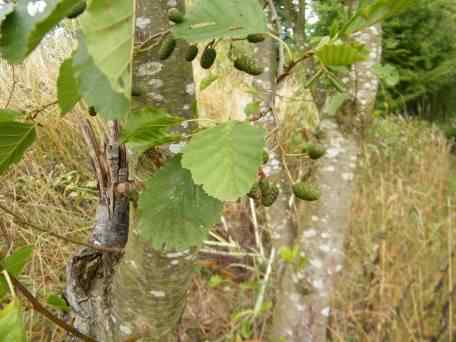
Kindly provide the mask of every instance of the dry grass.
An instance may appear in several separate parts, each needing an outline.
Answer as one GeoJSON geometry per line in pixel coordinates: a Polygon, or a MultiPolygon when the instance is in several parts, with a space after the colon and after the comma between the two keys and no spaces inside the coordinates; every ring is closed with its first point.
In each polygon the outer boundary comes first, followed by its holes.
{"type": "Polygon", "coordinates": [[[455,259],[448,256],[456,251],[454,232],[455,225],[449,214],[454,211],[456,196],[451,197],[448,193],[449,165],[448,145],[439,132],[420,122],[389,119],[378,123],[368,143],[363,150],[359,188],[354,201],[349,237],[346,243],[346,268],[338,283],[338,290],[333,301],[336,307],[332,333],[335,341],[453,341],[448,335],[456,336],[456,330],[450,331],[450,321],[456,318],[454,309],[449,312],[448,306],[455,308],[449,293],[450,273],[448,266],[455,259]]]}
{"type": "MultiPolygon", "coordinates": [[[[80,239],[84,239],[94,217],[96,194],[90,181],[92,177],[89,162],[84,152],[85,148],[77,124],[78,112],[61,119],[55,106],[40,114],[37,119],[42,127],[38,131],[38,141],[21,162],[7,174],[1,177],[0,203],[14,211],[21,218],[61,235],[80,239]]],[[[30,291],[44,302],[49,293],[59,293],[64,287],[66,262],[77,247],[68,245],[57,239],[17,225],[12,217],[2,212],[0,216],[0,228],[6,231],[11,242],[10,250],[25,245],[34,245],[33,258],[21,280],[26,284],[30,291]]],[[[51,37],[46,42],[53,49],[38,49],[28,60],[26,64],[14,67],[15,89],[10,107],[19,110],[29,111],[35,110],[55,101],[56,97],[55,84],[58,71],[58,62],[69,53],[70,47],[51,37]]],[[[57,330],[31,310],[28,309],[29,335],[33,341],[62,341],[57,330]]],[[[0,107],[6,104],[13,80],[13,69],[5,64],[0,64],[0,107]]],[[[7,246],[7,242],[1,234],[0,247],[3,251],[7,246]]]]}

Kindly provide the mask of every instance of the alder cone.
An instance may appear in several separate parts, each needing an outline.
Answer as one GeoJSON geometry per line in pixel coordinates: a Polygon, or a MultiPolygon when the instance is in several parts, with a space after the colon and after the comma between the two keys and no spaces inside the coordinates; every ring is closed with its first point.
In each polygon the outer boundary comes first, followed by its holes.
{"type": "Polygon", "coordinates": [[[252,59],[245,55],[240,57],[235,60],[234,65],[235,68],[248,74],[253,76],[257,76],[263,73],[264,69],[256,64],[256,62],[252,59]]]}
{"type": "Polygon", "coordinates": [[[87,5],[86,1],[80,1],[73,9],[69,15],[66,17],[69,19],[74,19],[78,17],[86,10],[87,6],[87,5]]]}
{"type": "Polygon", "coordinates": [[[258,182],[254,184],[248,194],[246,195],[250,198],[256,201],[260,201],[261,199],[261,191],[259,187],[259,183],[258,182]]]}
{"type": "Polygon", "coordinates": [[[176,41],[173,36],[168,36],[163,39],[158,53],[159,55],[159,59],[161,60],[165,60],[169,58],[172,54],[176,47],[176,41]]]}
{"type": "Polygon", "coordinates": [[[210,47],[205,49],[201,57],[201,66],[203,69],[207,69],[211,68],[215,61],[217,54],[215,49],[210,47]]]}
{"type": "Polygon", "coordinates": [[[263,164],[267,164],[269,160],[269,153],[265,150],[263,150],[262,160],[263,164]]]}
{"type": "Polygon", "coordinates": [[[193,45],[189,46],[186,52],[185,57],[186,61],[191,62],[195,59],[198,54],[198,48],[196,45],[193,45]]]}
{"type": "Polygon", "coordinates": [[[88,110],[89,115],[92,116],[96,116],[97,114],[97,112],[95,108],[96,107],[90,106],[88,110]]]}
{"type": "Polygon", "coordinates": [[[251,34],[247,36],[247,38],[248,42],[252,43],[256,43],[263,42],[265,39],[265,35],[263,34],[251,34]]]}
{"type": "Polygon", "coordinates": [[[294,184],[292,188],[294,195],[299,199],[307,201],[316,201],[320,199],[321,194],[319,189],[315,186],[314,185],[303,182],[299,182],[299,183],[294,184]]]}
{"type": "Polygon", "coordinates": [[[279,188],[274,184],[273,184],[266,180],[263,180],[258,183],[261,194],[261,204],[265,207],[269,207],[273,205],[277,199],[279,194],[279,188]]]}
{"type": "Polygon", "coordinates": [[[177,24],[182,23],[184,20],[184,14],[176,8],[171,8],[168,12],[168,16],[169,20],[177,24]]]}
{"type": "Polygon", "coordinates": [[[305,151],[308,154],[311,159],[316,160],[321,158],[322,157],[326,154],[326,149],[325,147],[321,145],[310,144],[306,146],[305,151]]]}

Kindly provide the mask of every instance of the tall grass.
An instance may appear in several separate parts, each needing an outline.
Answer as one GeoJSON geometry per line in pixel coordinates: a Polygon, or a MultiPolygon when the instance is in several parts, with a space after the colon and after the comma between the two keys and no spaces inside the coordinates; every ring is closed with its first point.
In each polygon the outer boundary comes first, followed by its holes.
{"type": "MultiPolygon", "coordinates": [[[[84,239],[93,219],[96,200],[96,192],[92,183],[90,164],[85,152],[85,145],[79,133],[78,122],[84,114],[79,109],[62,119],[56,106],[50,106],[48,110],[41,113],[36,120],[39,124],[37,142],[20,163],[0,178],[0,203],[16,213],[22,219],[61,235],[80,239],[84,239]]],[[[56,100],[56,81],[59,63],[70,53],[72,41],[60,31],[46,38],[44,46],[33,53],[24,65],[12,66],[0,61],[0,108],[7,104],[13,83],[14,87],[9,108],[27,112],[45,107],[56,100]]],[[[65,267],[69,257],[77,247],[68,245],[57,239],[16,224],[14,218],[2,212],[0,216],[0,231],[6,232],[11,246],[1,234],[0,248],[12,250],[25,245],[34,245],[33,259],[21,280],[43,303],[50,292],[61,292],[65,282],[65,267]]],[[[61,332],[27,308],[27,316],[30,340],[35,341],[62,341],[61,332]]]]}
{"type": "Polygon", "coordinates": [[[454,209],[456,205],[456,196],[451,197],[448,191],[449,167],[449,147],[439,131],[422,122],[389,119],[378,122],[363,150],[357,191],[352,210],[352,218],[346,246],[346,267],[338,282],[338,290],[334,297],[335,312],[331,333],[335,341],[452,341],[448,335],[455,337],[454,323],[451,331],[451,321],[455,322],[454,295],[450,296],[452,266],[456,249],[456,239],[454,209]]]}

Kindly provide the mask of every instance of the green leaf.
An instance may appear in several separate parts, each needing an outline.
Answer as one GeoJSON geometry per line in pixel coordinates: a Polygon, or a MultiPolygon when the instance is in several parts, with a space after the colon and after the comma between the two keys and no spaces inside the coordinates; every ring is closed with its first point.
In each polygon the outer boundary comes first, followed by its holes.
{"type": "Polygon", "coordinates": [[[326,113],[331,116],[334,116],[342,105],[346,102],[345,101],[349,99],[350,97],[348,94],[344,93],[337,93],[328,97],[326,100],[324,107],[323,112],[326,113]]]}
{"type": "Polygon", "coordinates": [[[98,69],[88,52],[84,39],[80,36],[78,49],[76,51],[73,58],[73,69],[75,77],[79,83],[79,92],[89,105],[95,108],[96,112],[101,114],[105,120],[110,120],[121,119],[129,110],[129,99],[123,95],[113,90],[111,83],[107,77],[98,69]]]}
{"type": "Polygon", "coordinates": [[[244,110],[244,112],[248,117],[259,113],[260,111],[261,102],[259,101],[254,101],[247,104],[247,105],[244,110]]]}
{"type": "Polygon", "coordinates": [[[357,62],[362,61],[367,59],[368,55],[368,50],[362,45],[355,43],[329,43],[321,47],[316,51],[316,55],[320,62],[326,65],[350,65],[357,62]]]}
{"type": "Polygon", "coordinates": [[[219,222],[223,207],[222,203],[206,194],[201,187],[194,184],[190,172],[181,166],[181,156],[177,155],[147,180],[145,190],[141,193],[139,201],[140,218],[139,227],[142,238],[151,242],[154,249],[182,250],[201,245],[207,237],[209,228],[219,222]]]}
{"type": "Polygon", "coordinates": [[[64,312],[68,312],[70,311],[70,307],[62,297],[56,294],[50,294],[47,299],[47,303],[55,308],[60,310],[64,312]]]}
{"type": "Polygon", "coordinates": [[[133,13],[135,1],[109,1],[89,0],[87,8],[80,20],[82,30],[85,36],[87,48],[94,63],[104,75],[108,78],[116,92],[122,93],[128,98],[130,98],[131,92],[131,70],[134,33],[133,26],[133,13]]]}
{"type": "Polygon", "coordinates": [[[137,112],[131,113],[129,114],[127,124],[123,129],[121,134],[122,142],[127,143],[136,150],[143,151],[158,145],[174,142],[179,135],[170,133],[169,132],[169,128],[179,124],[183,121],[182,118],[172,116],[158,108],[146,107],[137,112]]]}
{"type": "Polygon", "coordinates": [[[196,184],[202,184],[205,191],[210,195],[221,200],[233,201],[247,194],[255,182],[258,169],[262,164],[266,132],[263,128],[253,126],[248,123],[230,121],[214,127],[206,129],[194,136],[190,143],[185,147],[182,162],[183,167],[189,169],[196,184]]]}
{"type": "Polygon", "coordinates": [[[21,308],[20,303],[17,297],[16,297],[0,311],[0,341],[22,342],[26,342],[26,335],[24,323],[22,317],[21,308]]]}
{"type": "Polygon", "coordinates": [[[1,268],[5,269],[10,275],[15,277],[20,275],[28,262],[30,261],[33,251],[33,246],[27,246],[17,250],[11,255],[5,258],[0,263],[1,268]]]}
{"type": "Polygon", "coordinates": [[[219,78],[217,75],[213,75],[211,74],[207,76],[207,77],[200,81],[200,90],[201,92],[208,88],[211,85],[219,78]]]}
{"type": "Polygon", "coordinates": [[[11,121],[13,121],[17,119],[18,117],[23,116],[23,113],[8,109],[1,109],[0,112],[0,122],[11,121]]]}
{"type": "Polygon", "coordinates": [[[353,33],[364,29],[377,23],[402,13],[416,3],[416,0],[378,0],[374,2],[360,7],[355,15],[345,27],[342,31],[343,34],[349,35],[353,33]]]}
{"type": "Polygon", "coordinates": [[[73,65],[73,58],[65,59],[60,68],[59,75],[57,82],[58,101],[62,114],[65,114],[71,111],[74,107],[80,100],[81,96],[79,92],[79,84],[74,74],[73,65]]]}
{"type": "Polygon", "coordinates": [[[393,65],[389,64],[384,65],[380,64],[376,64],[371,68],[374,72],[379,78],[381,80],[389,87],[393,87],[397,85],[398,84],[400,80],[400,76],[398,70],[393,65]]]}
{"type": "Polygon", "coordinates": [[[186,40],[189,42],[197,42],[221,38],[245,38],[248,34],[264,33],[268,32],[266,17],[261,6],[257,0],[196,0],[190,8],[185,16],[183,23],[175,25],[172,29],[175,37],[186,40]]]}
{"type": "Polygon", "coordinates": [[[43,0],[39,1],[25,0],[17,0],[14,12],[7,16],[1,27],[0,50],[1,54],[11,63],[17,64],[22,62],[36,47],[47,33],[51,30],[64,18],[69,14],[75,5],[74,0],[43,0]]]}
{"type": "Polygon", "coordinates": [[[14,10],[14,4],[12,3],[0,3],[0,29],[2,24],[2,23],[8,15],[12,13],[14,10]]]}
{"type": "Polygon", "coordinates": [[[2,274],[0,274],[0,300],[2,300],[4,296],[8,294],[9,290],[6,280],[2,274]]]}
{"type": "Polygon", "coordinates": [[[36,138],[36,133],[35,126],[32,124],[9,121],[0,121],[0,174],[4,172],[9,166],[20,161],[27,149],[32,145],[36,138]]]}

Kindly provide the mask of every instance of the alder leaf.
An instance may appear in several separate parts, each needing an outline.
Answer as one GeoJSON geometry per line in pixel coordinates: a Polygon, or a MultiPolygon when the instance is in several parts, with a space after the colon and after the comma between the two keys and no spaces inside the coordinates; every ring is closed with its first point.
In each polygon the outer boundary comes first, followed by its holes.
{"type": "Polygon", "coordinates": [[[348,35],[364,29],[377,23],[402,13],[416,3],[416,0],[378,0],[359,8],[357,12],[350,22],[344,27],[341,33],[348,35]]]}
{"type": "Polygon", "coordinates": [[[16,297],[0,311],[0,341],[22,342],[26,342],[26,336],[24,322],[23,323],[21,308],[20,303],[17,297],[16,297]]]}
{"type": "Polygon", "coordinates": [[[74,75],[79,84],[79,92],[89,105],[94,107],[97,113],[100,113],[104,119],[109,120],[121,119],[129,110],[129,99],[122,94],[113,90],[111,83],[107,77],[98,69],[88,52],[84,39],[81,35],[79,38],[79,45],[73,57],[73,67],[74,75]]]}
{"type": "Polygon", "coordinates": [[[60,296],[56,294],[50,294],[47,299],[47,304],[48,304],[55,308],[64,312],[70,312],[71,309],[65,300],[60,296]]]}
{"type": "Polygon", "coordinates": [[[123,93],[126,97],[130,98],[131,90],[131,68],[134,33],[133,26],[133,16],[135,1],[111,1],[89,0],[86,10],[81,18],[81,29],[85,36],[86,43],[89,53],[93,59],[94,63],[109,80],[116,92],[123,93]]]}
{"type": "Polygon", "coordinates": [[[201,245],[207,237],[209,228],[219,222],[222,213],[223,205],[220,201],[207,195],[200,186],[194,184],[190,172],[181,166],[181,155],[170,160],[147,180],[145,189],[141,194],[139,200],[140,219],[139,227],[142,238],[151,242],[154,249],[181,250],[201,245]]]}
{"type": "Polygon", "coordinates": [[[8,109],[0,109],[0,122],[9,121],[13,121],[19,117],[24,115],[23,114],[23,113],[8,109]]]}
{"type": "Polygon", "coordinates": [[[22,272],[26,265],[30,261],[33,251],[33,246],[27,246],[17,250],[11,255],[4,258],[0,263],[1,269],[5,269],[10,275],[14,276],[18,276],[22,272]]]}
{"type": "Polygon", "coordinates": [[[74,107],[80,100],[81,96],[79,92],[79,85],[78,81],[75,77],[73,67],[73,59],[69,58],[64,61],[61,65],[57,82],[57,89],[59,106],[63,115],[71,111],[74,107]]]}
{"type": "MultiPolygon", "coordinates": [[[[0,3],[0,29],[1,27],[1,26],[6,17],[14,11],[14,4],[12,3],[0,3]]],[[[0,33],[1,35],[1,31],[0,33]]]]}
{"type": "Polygon", "coordinates": [[[196,0],[186,13],[184,21],[182,23],[175,25],[172,29],[175,37],[186,40],[189,42],[197,42],[221,38],[245,38],[248,34],[264,33],[268,32],[266,16],[258,0],[196,0]]]}
{"type": "Polygon", "coordinates": [[[1,26],[0,49],[1,54],[11,63],[17,64],[22,63],[27,56],[34,50],[48,32],[53,29],[56,25],[70,13],[75,6],[75,0],[17,0],[14,12],[13,12],[6,17],[1,26]]]}
{"type": "Polygon", "coordinates": [[[178,125],[183,121],[180,117],[172,116],[158,108],[150,107],[146,107],[137,112],[129,113],[127,123],[121,133],[122,142],[126,143],[138,153],[151,148],[155,146],[173,142],[177,140],[180,135],[168,132],[170,127],[178,125]]]}
{"type": "Polygon", "coordinates": [[[350,65],[357,62],[362,61],[367,59],[368,55],[368,50],[362,45],[355,43],[330,43],[322,46],[323,47],[318,48],[315,54],[321,63],[328,65],[334,65],[338,66],[345,65],[350,65]]]}
{"type": "Polygon", "coordinates": [[[36,138],[36,133],[35,126],[32,124],[9,121],[0,121],[0,174],[4,172],[9,166],[21,160],[26,150],[32,145],[36,138]]]}
{"type": "Polygon", "coordinates": [[[221,200],[233,201],[248,193],[255,182],[258,169],[262,164],[266,132],[263,128],[253,126],[248,123],[233,121],[229,121],[215,127],[206,129],[193,137],[189,144],[185,147],[182,162],[183,167],[191,171],[195,184],[201,184],[206,192],[210,195],[221,200]]]}

